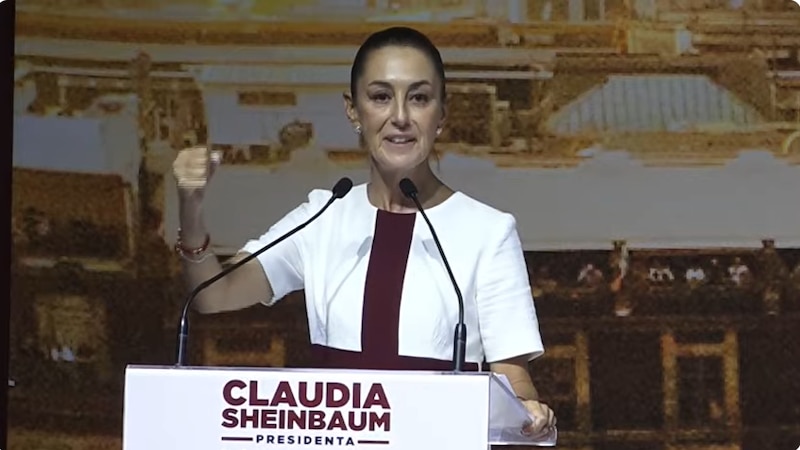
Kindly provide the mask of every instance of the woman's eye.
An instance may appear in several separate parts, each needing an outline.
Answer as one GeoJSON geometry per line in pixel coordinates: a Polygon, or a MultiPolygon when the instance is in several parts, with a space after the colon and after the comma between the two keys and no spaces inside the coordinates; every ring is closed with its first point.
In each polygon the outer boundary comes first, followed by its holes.
{"type": "Polygon", "coordinates": [[[385,102],[389,100],[390,100],[390,96],[388,94],[382,93],[376,93],[378,94],[373,94],[371,97],[374,101],[379,102],[385,102]]]}
{"type": "Polygon", "coordinates": [[[429,97],[425,94],[416,94],[412,96],[412,101],[419,103],[427,103],[429,99],[429,97]]]}

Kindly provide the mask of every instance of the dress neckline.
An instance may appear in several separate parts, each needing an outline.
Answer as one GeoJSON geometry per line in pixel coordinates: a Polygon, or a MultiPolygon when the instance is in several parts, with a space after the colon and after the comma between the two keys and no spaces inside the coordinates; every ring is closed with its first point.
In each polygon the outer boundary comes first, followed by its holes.
{"type": "MultiPolygon", "coordinates": [[[[384,215],[395,216],[404,216],[417,214],[420,211],[414,211],[405,213],[386,210],[379,208],[372,204],[369,198],[368,191],[368,184],[364,183],[362,191],[363,199],[370,208],[377,213],[384,215]]],[[[438,204],[428,208],[425,208],[425,213],[428,214],[444,208],[449,204],[454,202],[456,198],[464,195],[459,191],[455,189],[450,196],[438,204]]]]}

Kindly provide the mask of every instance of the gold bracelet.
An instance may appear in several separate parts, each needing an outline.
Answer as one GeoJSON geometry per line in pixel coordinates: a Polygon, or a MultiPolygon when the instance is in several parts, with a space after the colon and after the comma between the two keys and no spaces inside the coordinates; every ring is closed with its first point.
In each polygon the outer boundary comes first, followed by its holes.
{"type": "Polygon", "coordinates": [[[183,259],[188,262],[195,263],[200,263],[209,257],[211,253],[208,251],[210,243],[210,236],[207,232],[202,246],[195,248],[190,248],[185,246],[182,241],[181,232],[182,231],[179,227],[177,237],[174,247],[175,252],[183,259]]]}
{"type": "Polygon", "coordinates": [[[195,256],[199,255],[207,251],[210,244],[210,235],[206,233],[204,242],[200,247],[194,248],[190,248],[183,245],[182,238],[182,231],[179,227],[177,235],[177,239],[174,248],[177,253],[182,254],[191,254],[195,256]]]}
{"type": "Polygon", "coordinates": [[[182,252],[178,252],[178,253],[183,260],[187,262],[197,264],[201,263],[211,256],[214,254],[211,252],[207,252],[198,258],[194,258],[190,257],[184,253],[182,252]]]}

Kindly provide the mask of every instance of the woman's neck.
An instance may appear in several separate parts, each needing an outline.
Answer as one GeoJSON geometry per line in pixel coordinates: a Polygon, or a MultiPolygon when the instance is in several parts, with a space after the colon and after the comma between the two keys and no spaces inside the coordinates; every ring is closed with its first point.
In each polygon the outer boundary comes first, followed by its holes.
{"type": "Polygon", "coordinates": [[[414,183],[418,192],[417,197],[424,208],[436,205],[449,196],[451,192],[443,192],[443,190],[450,191],[433,173],[427,164],[409,173],[384,172],[373,166],[370,175],[370,181],[368,185],[368,196],[370,201],[376,208],[397,213],[411,213],[416,212],[417,208],[413,201],[405,196],[399,186],[400,180],[407,177],[414,183]]]}

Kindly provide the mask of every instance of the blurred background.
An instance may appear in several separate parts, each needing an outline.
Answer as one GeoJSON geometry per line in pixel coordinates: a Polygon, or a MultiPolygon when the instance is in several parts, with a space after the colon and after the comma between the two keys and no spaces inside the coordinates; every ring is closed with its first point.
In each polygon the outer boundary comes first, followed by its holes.
{"type": "MultiPolygon", "coordinates": [[[[121,448],[122,396],[127,363],[173,364],[178,313],[185,294],[172,246],[177,230],[176,200],[170,165],[179,148],[198,143],[223,151],[225,163],[211,183],[206,212],[215,252],[229,256],[304,199],[309,188],[331,186],[340,176],[366,181],[365,158],[344,116],[341,93],[348,87],[349,67],[358,45],[371,31],[404,23],[426,32],[442,50],[448,75],[449,121],[439,143],[436,169],[449,184],[518,217],[547,352],[529,366],[536,384],[559,416],[560,448],[571,450],[783,450],[800,446],[800,99],[800,7],[790,0],[26,0],[16,2],[10,374],[17,384],[10,392],[9,447],[13,450],[101,450],[121,448]]],[[[307,325],[301,291],[274,307],[193,319],[190,362],[197,365],[302,366],[307,363],[307,325]]]]}

